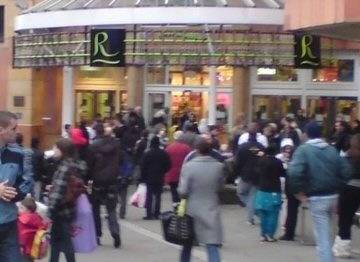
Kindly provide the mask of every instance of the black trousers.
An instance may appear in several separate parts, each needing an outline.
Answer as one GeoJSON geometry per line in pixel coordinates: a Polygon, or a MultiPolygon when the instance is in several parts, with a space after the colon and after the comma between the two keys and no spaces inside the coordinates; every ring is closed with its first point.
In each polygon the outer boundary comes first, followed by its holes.
{"type": "Polygon", "coordinates": [[[146,199],[146,215],[149,219],[151,216],[151,218],[155,217],[156,218],[160,215],[161,203],[162,185],[150,184],[146,184],[147,188],[146,199]]]}
{"type": "Polygon", "coordinates": [[[102,223],[100,213],[100,209],[101,205],[105,205],[107,212],[107,217],[109,230],[112,236],[120,236],[120,228],[119,224],[117,220],[116,212],[116,208],[118,203],[118,191],[116,186],[112,186],[104,188],[99,188],[93,187],[93,191],[90,198],[92,205],[97,236],[98,237],[102,237],[102,223]]]}
{"type": "Polygon", "coordinates": [[[64,221],[54,221],[51,230],[51,249],[50,262],[58,262],[60,254],[62,251],[65,255],[66,259],[67,262],[75,262],[75,254],[71,238],[71,227],[70,222],[64,221]]]}
{"type": "Polygon", "coordinates": [[[295,234],[296,227],[297,223],[298,214],[298,210],[300,203],[300,201],[299,200],[295,198],[295,196],[291,194],[287,194],[288,203],[287,204],[287,216],[285,226],[286,229],[285,234],[288,238],[294,238],[295,234]]]}
{"type": "Polygon", "coordinates": [[[171,192],[172,198],[173,203],[178,203],[180,202],[180,198],[178,192],[177,193],[178,184],[180,183],[176,182],[171,182],[173,183],[169,183],[171,192]]]}
{"type": "Polygon", "coordinates": [[[347,186],[341,193],[339,199],[339,220],[338,224],[339,230],[339,236],[344,240],[351,240],[351,228],[353,223],[353,219],[356,212],[360,206],[360,188],[351,186],[347,186]]]}

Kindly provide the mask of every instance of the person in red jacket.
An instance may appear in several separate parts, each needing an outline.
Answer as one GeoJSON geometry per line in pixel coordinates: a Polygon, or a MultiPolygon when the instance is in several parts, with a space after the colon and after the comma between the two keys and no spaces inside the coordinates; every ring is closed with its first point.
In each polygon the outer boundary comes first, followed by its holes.
{"type": "Polygon", "coordinates": [[[177,203],[181,201],[180,200],[177,190],[182,165],[186,156],[192,151],[191,147],[186,144],[186,143],[181,141],[181,137],[183,133],[182,131],[176,131],[174,134],[175,141],[168,146],[165,151],[167,152],[170,157],[171,161],[171,168],[165,177],[165,182],[169,185],[171,190],[172,198],[173,203],[177,203]]]}
{"type": "Polygon", "coordinates": [[[31,257],[31,251],[35,235],[38,230],[43,229],[48,229],[48,223],[44,221],[44,220],[36,211],[37,206],[35,200],[32,198],[28,197],[21,202],[20,213],[18,220],[19,235],[19,239],[22,252],[24,259],[24,261],[28,262],[32,262],[33,260],[31,257]]]}

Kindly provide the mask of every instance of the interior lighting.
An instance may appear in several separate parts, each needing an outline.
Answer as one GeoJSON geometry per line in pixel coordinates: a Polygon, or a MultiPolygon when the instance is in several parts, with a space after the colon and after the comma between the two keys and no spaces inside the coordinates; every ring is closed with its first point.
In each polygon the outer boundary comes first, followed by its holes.
{"type": "Polygon", "coordinates": [[[256,6],[254,2],[252,1],[254,0],[242,0],[247,7],[255,7],[256,6]]]}
{"type": "Polygon", "coordinates": [[[257,75],[276,75],[277,71],[275,68],[258,68],[257,71],[257,75]]]}

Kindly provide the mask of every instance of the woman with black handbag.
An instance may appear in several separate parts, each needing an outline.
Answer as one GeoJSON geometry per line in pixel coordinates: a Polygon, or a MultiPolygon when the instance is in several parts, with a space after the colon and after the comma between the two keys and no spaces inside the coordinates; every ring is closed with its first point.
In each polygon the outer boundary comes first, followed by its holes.
{"type": "MultiPolygon", "coordinates": [[[[224,179],[224,165],[208,155],[211,150],[211,145],[203,138],[198,139],[196,146],[199,156],[184,164],[182,169],[178,191],[181,197],[186,199],[186,213],[193,218],[195,231],[196,240],[201,244],[206,245],[208,254],[209,262],[221,262],[219,248],[222,244],[223,240],[223,236],[222,223],[220,213],[221,213],[218,194],[222,188],[224,179]]],[[[192,245],[185,245],[182,250],[180,262],[189,262],[191,258],[192,245]]]]}

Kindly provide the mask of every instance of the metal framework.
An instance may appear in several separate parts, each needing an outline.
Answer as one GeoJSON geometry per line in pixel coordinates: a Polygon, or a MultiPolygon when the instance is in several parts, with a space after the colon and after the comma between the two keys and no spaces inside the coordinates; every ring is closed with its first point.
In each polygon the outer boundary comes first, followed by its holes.
{"type": "Polygon", "coordinates": [[[260,8],[273,8],[278,9],[284,7],[284,0],[45,0],[24,11],[23,13],[28,13],[52,11],[63,10],[85,9],[102,8],[136,7],[150,7],[173,6],[195,6],[202,7],[200,6],[215,7],[237,7],[260,8]]]}

